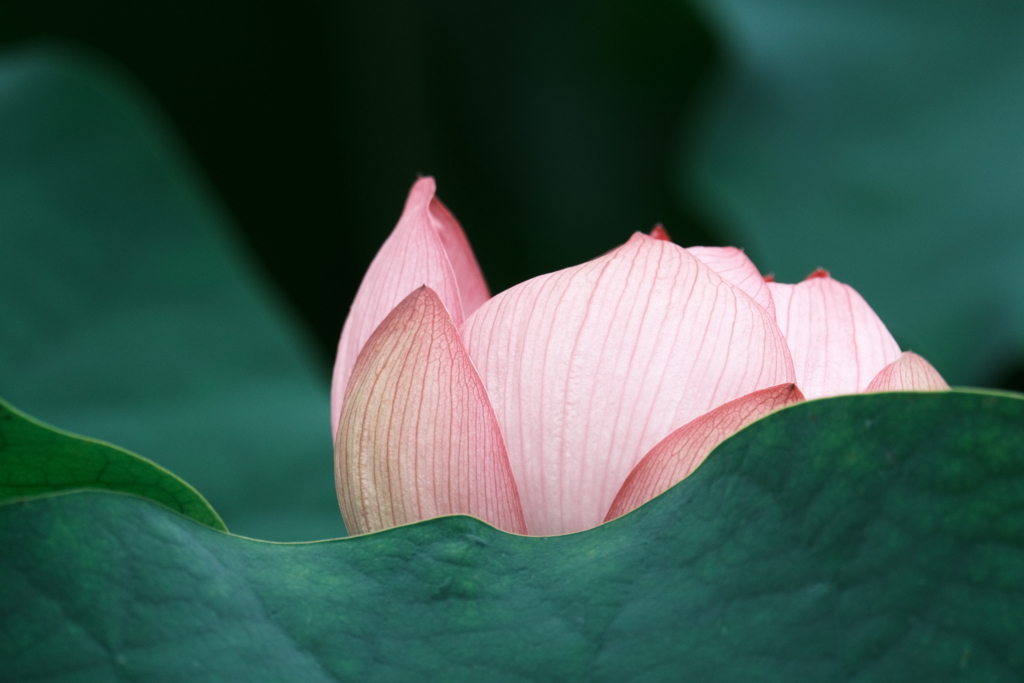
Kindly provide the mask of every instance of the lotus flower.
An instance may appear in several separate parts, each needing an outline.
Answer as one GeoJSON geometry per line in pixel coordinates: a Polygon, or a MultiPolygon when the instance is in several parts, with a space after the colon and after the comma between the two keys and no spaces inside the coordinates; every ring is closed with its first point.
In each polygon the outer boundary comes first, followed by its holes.
{"type": "Polygon", "coordinates": [[[534,278],[492,297],[461,226],[435,195],[435,180],[426,176],[413,185],[400,220],[370,266],[357,293],[340,338],[331,394],[338,500],[349,532],[365,533],[444,514],[470,514],[512,533],[550,536],[584,530],[625,513],[685,478],[724,438],[764,415],[799,400],[856,392],[948,389],[939,374],[920,356],[902,352],[880,319],[856,291],[819,270],[797,285],[767,282],[739,248],[677,247],[659,226],[649,235],[636,233],[622,246],[587,263],[534,278]]]}

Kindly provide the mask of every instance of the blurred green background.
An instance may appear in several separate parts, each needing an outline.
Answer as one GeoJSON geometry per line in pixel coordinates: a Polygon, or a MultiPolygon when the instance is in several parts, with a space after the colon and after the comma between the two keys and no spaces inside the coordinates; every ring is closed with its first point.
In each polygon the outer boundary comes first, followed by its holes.
{"type": "Polygon", "coordinates": [[[689,8],[673,0],[492,3],[403,1],[254,3],[81,1],[5,2],[0,10],[0,39],[6,47],[43,37],[69,41],[115,60],[157,101],[268,271],[313,330],[325,363],[332,362],[339,330],[366,266],[396,221],[408,189],[419,173],[436,175],[442,197],[467,229],[494,292],[529,277],[590,258],[661,220],[677,234],[708,242],[673,198],[669,173],[680,121],[692,88],[710,58],[712,40],[689,8]]]}
{"type": "Polygon", "coordinates": [[[737,244],[782,281],[794,281],[821,265],[862,292],[904,346],[926,355],[952,383],[1021,389],[1024,376],[1024,7],[1008,2],[858,0],[824,6],[809,0],[621,0],[475,3],[462,0],[286,3],[9,0],[0,11],[0,395],[44,421],[126,446],[171,468],[206,495],[232,531],[279,541],[342,535],[334,500],[326,387],[337,336],[365,268],[398,217],[408,188],[419,173],[437,177],[440,196],[463,223],[494,293],[534,275],[590,259],[660,220],[679,244],[737,244]]]}

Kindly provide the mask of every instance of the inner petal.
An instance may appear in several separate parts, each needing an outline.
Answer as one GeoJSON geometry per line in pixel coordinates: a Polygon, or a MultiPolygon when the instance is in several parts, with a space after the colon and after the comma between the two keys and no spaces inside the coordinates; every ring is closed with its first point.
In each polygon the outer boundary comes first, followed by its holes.
{"type": "Polygon", "coordinates": [[[676,428],[719,405],[756,390],[795,380],[792,362],[782,334],[771,316],[748,296],[677,245],[636,234],[626,245],[588,263],[527,281],[494,297],[473,314],[462,327],[464,341],[485,385],[501,427],[531,533],[542,535],[578,531],[600,524],[629,471],[652,446],[676,428]]]}

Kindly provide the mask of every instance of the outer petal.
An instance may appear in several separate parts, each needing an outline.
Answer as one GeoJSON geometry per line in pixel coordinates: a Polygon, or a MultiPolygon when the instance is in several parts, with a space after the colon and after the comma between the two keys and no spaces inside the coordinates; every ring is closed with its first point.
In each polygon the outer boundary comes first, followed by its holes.
{"type": "Polygon", "coordinates": [[[636,233],[627,244],[586,264],[535,278],[503,292],[483,305],[463,326],[463,338],[487,389],[502,429],[530,533],[541,535],[573,532],[599,525],[631,468],[664,435],[713,408],[755,390],[794,380],[792,363],[781,332],[766,311],[679,246],[636,233]]]}
{"type": "Polygon", "coordinates": [[[440,515],[460,513],[474,515],[499,528],[516,533],[527,533],[521,506],[499,428],[485,390],[441,301],[431,289],[421,286],[397,306],[372,335],[356,362],[344,403],[335,446],[336,485],[343,518],[351,533],[365,533],[440,515]]]}
{"type": "Polygon", "coordinates": [[[776,318],[787,339],[796,370],[796,381],[808,399],[827,396],[862,392],[879,371],[900,356],[900,349],[888,330],[872,309],[854,289],[825,275],[819,275],[795,285],[768,283],[776,308],[776,318]]]}
{"type": "Polygon", "coordinates": [[[489,298],[489,291],[471,248],[458,222],[435,195],[436,187],[433,177],[425,177],[418,180],[410,190],[403,213],[398,223],[375,257],[363,279],[341,333],[332,383],[332,433],[336,435],[341,403],[352,368],[360,351],[373,332],[389,312],[413,290],[424,284],[435,290],[457,325],[489,298]]]}
{"type": "Polygon", "coordinates": [[[922,357],[912,352],[904,352],[898,359],[881,370],[868,385],[864,392],[901,391],[935,391],[948,390],[949,386],[934,367],[922,357]]]}
{"type": "Polygon", "coordinates": [[[775,308],[771,294],[763,277],[757,268],[741,249],[733,247],[713,247],[696,246],[686,249],[692,254],[720,275],[723,279],[740,288],[770,313],[774,318],[775,308]]]}
{"type": "Polygon", "coordinates": [[[656,445],[630,473],[611,506],[605,522],[625,514],[667,490],[690,474],[721,442],[742,428],[782,407],[805,399],[795,384],[789,383],[754,392],[725,404],[699,417],[675,431],[656,445]]]}

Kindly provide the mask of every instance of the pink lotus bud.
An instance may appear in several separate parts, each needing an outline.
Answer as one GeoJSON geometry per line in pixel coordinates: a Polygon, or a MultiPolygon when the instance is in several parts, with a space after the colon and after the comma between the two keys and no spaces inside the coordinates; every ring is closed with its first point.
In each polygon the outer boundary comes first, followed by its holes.
{"type": "Polygon", "coordinates": [[[337,489],[345,523],[353,533],[364,533],[443,514],[471,514],[509,532],[547,535],[582,531],[629,511],[685,478],[724,438],[774,410],[802,399],[873,390],[926,390],[946,387],[936,371],[916,354],[903,354],[877,316],[855,291],[821,271],[796,286],[768,282],[742,251],[729,247],[678,247],[660,226],[587,263],[528,280],[491,298],[466,238],[455,219],[434,196],[434,180],[425,177],[414,184],[401,219],[367,271],[342,332],[332,391],[337,489]]]}

